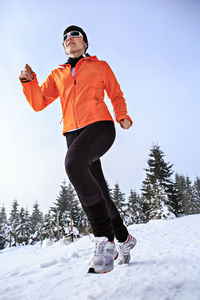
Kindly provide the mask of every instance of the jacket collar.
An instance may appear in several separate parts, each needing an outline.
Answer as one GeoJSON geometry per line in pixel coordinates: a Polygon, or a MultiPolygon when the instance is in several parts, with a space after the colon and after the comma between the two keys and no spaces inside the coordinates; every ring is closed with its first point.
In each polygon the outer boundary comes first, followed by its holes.
{"type": "MultiPolygon", "coordinates": [[[[87,56],[89,57],[84,57],[79,60],[81,61],[82,60],[95,61],[99,61],[97,57],[95,56],[87,56]]],[[[70,66],[71,65],[66,63],[64,64],[59,64],[59,66],[66,67],[66,66],[70,66]]]]}

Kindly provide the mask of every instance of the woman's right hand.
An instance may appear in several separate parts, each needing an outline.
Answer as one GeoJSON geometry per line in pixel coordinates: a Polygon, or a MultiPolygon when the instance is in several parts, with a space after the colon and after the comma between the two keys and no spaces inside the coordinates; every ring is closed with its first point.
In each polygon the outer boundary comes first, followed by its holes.
{"type": "Polygon", "coordinates": [[[26,81],[31,81],[33,78],[33,71],[31,67],[27,64],[26,64],[24,69],[21,71],[20,78],[23,79],[28,80],[26,81]]]}

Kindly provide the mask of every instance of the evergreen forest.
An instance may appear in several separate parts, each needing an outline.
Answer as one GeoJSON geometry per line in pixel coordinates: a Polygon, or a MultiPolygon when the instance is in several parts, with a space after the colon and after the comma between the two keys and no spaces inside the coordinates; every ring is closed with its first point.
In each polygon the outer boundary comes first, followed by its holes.
{"type": "MultiPolygon", "coordinates": [[[[127,198],[117,182],[112,189],[107,182],[110,197],[117,207],[126,225],[145,223],[153,219],[167,219],[180,217],[185,215],[196,214],[200,214],[200,177],[196,177],[193,182],[189,177],[174,172],[173,165],[165,161],[165,155],[158,145],[153,145],[150,151],[145,172],[145,178],[141,186],[141,193],[138,193],[132,188],[127,198]]],[[[19,207],[17,199],[13,200],[9,216],[3,204],[0,210],[0,249],[7,247],[27,245],[32,245],[37,242],[41,242],[46,239],[50,239],[53,242],[63,238],[72,240],[91,233],[91,229],[85,213],[81,206],[75,190],[70,182],[63,181],[61,185],[59,194],[49,209],[47,213],[40,211],[39,203],[35,202],[31,212],[23,207],[19,207]]]]}

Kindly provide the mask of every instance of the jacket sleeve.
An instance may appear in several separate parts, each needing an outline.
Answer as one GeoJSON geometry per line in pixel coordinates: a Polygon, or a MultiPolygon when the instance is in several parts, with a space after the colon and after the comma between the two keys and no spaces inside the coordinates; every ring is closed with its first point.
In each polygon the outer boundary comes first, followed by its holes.
{"type": "Polygon", "coordinates": [[[123,119],[129,119],[131,122],[131,126],[133,123],[133,122],[131,118],[127,113],[127,106],[118,82],[113,72],[109,66],[106,62],[104,62],[105,70],[106,70],[105,85],[105,89],[107,94],[111,101],[113,108],[115,116],[116,121],[119,122],[123,119]]]}
{"type": "Polygon", "coordinates": [[[45,82],[40,87],[38,83],[37,77],[35,73],[32,73],[34,77],[32,81],[27,82],[23,82],[20,80],[23,87],[23,92],[27,100],[31,106],[35,111],[40,111],[42,110],[55,100],[59,95],[52,73],[48,76],[45,82]]]}

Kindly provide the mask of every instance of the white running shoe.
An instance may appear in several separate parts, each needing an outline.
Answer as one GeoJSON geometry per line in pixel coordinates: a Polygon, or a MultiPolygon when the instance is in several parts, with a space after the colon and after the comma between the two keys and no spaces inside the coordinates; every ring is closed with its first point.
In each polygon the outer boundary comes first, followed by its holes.
{"type": "Polygon", "coordinates": [[[137,241],[133,236],[129,234],[127,240],[125,242],[119,243],[120,242],[116,243],[116,244],[119,256],[116,262],[117,265],[125,264],[129,264],[131,256],[130,255],[130,250],[133,249],[137,242],[137,241]]]}
{"type": "Polygon", "coordinates": [[[95,240],[95,249],[93,258],[90,260],[88,268],[88,273],[105,273],[111,271],[114,267],[114,259],[117,254],[116,248],[114,242],[110,242],[107,237],[95,237],[94,242],[95,240]]]}

